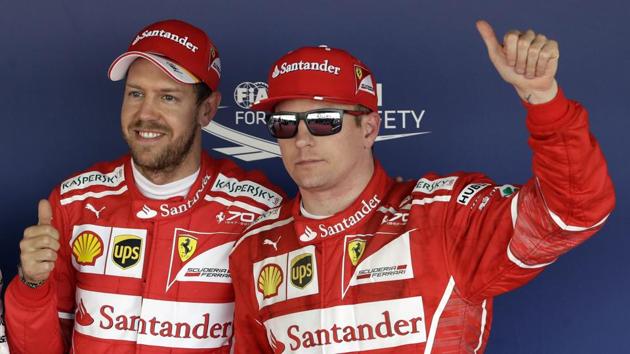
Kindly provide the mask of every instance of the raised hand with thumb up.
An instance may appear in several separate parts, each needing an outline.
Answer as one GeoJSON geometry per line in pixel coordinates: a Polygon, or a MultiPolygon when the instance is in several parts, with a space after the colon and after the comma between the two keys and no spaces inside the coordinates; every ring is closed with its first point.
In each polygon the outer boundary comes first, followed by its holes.
{"type": "Polygon", "coordinates": [[[54,267],[55,262],[57,258],[57,253],[60,247],[59,240],[59,232],[51,225],[52,217],[52,207],[48,200],[44,199],[39,201],[38,210],[38,224],[25,229],[23,237],[20,243],[20,247],[21,275],[24,281],[31,283],[39,283],[48,279],[54,267]]]}
{"type": "Polygon", "coordinates": [[[516,91],[522,99],[534,104],[539,104],[547,102],[554,98],[558,91],[558,85],[555,79],[558,68],[558,62],[560,54],[558,42],[548,39],[545,35],[531,30],[523,31],[513,30],[506,33],[501,44],[497,38],[493,29],[487,21],[477,21],[477,28],[487,48],[490,60],[504,80],[515,87],[516,91]]]}

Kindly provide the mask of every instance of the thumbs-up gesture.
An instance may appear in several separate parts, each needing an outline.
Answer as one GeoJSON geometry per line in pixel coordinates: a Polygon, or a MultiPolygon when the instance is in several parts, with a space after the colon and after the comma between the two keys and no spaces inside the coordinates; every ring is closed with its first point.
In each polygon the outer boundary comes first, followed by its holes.
{"type": "Polygon", "coordinates": [[[513,85],[520,97],[524,100],[534,104],[540,104],[552,100],[556,95],[558,88],[555,76],[558,68],[559,52],[558,42],[550,40],[543,34],[538,34],[531,30],[523,32],[516,30],[509,31],[505,34],[502,44],[498,41],[494,31],[488,22],[481,20],[476,23],[477,28],[487,48],[490,59],[500,75],[505,81],[513,85]]]}
{"type": "Polygon", "coordinates": [[[60,245],[59,240],[59,232],[51,225],[52,217],[52,207],[48,200],[44,199],[39,201],[38,210],[38,224],[25,229],[23,238],[20,243],[20,257],[22,272],[22,276],[27,282],[36,283],[47,280],[54,267],[60,245]]]}

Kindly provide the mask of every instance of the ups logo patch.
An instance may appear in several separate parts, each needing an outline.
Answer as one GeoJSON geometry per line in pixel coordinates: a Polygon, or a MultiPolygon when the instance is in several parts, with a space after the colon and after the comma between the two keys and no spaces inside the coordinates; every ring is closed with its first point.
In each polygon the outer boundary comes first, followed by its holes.
{"type": "Polygon", "coordinates": [[[291,260],[290,279],[292,285],[298,288],[302,289],[308,285],[313,279],[313,255],[310,253],[305,253],[295,257],[291,260]]]}
{"type": "Polygon", "coordinates": [[[140,259],[142,246],[142,238],[134,235],[122,235],[114,237],[114,249],[112,255],[112,261],[122,269],[127,269],[136,265],[140,259]]]}

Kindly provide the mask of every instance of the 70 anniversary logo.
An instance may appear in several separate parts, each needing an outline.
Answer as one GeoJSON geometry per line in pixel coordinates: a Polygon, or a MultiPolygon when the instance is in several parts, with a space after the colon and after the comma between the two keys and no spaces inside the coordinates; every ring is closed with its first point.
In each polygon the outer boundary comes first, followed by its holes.
{"type": "MultiPolygon", "coordinates": [[[[236,130],[213,121],[202,129],[208,133],[236,145],[230,147],[212,148],[216,151],[246,161],[253,161],[280,157],[279,145],[274,141],[265,139],[236,130]]],[[[243,124],[247,125],[264,124],[264,115],[260,112],[255,112],[248,110],[254,102],[267,97],[267,84],[262,82],[242,82],[234,89],[234,100],[238,107],[235,112],[235,125],[243,124]]],[[[414,130],[413,132],[407,133],[389,134],[379,135],[376,140],[377,142],[408,137],[430,133],[430,131],[420,131],[420,124],[426,112],[425,110],[418,111],[410,109],[402,110],[379,110],[382,121],[382,129],[387,130],[395,129],[414,130]]],[[[382,107],[382,84],[377,84],[377,90],[379,99],[378,106],[382,107]]],[[[220,106],[222,110],[230,106],[220,106]]]]}

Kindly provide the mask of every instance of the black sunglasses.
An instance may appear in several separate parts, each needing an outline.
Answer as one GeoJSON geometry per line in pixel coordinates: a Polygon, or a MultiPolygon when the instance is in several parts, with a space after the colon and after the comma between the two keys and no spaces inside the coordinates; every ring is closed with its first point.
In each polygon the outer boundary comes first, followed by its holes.
{"type": "Polygon", "coordinates": [[[341,131],[343,118],[344,113],[356,116],[368,114],[367,112],[330,108],[324,108],[303,112],[281,112],[267,113],[266,116],[267,127],[271,135],[278,139],[285,139],[294,137],[297,132],[300,119],[304,121],[309,132],[314,136],[326,136],[335,134],[341,131]]]}

